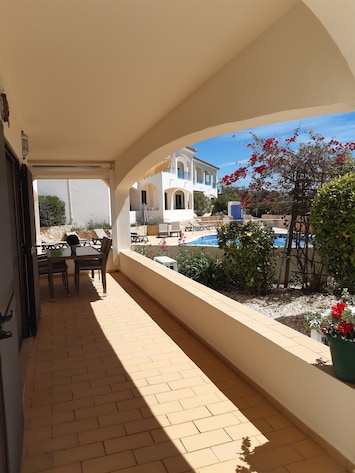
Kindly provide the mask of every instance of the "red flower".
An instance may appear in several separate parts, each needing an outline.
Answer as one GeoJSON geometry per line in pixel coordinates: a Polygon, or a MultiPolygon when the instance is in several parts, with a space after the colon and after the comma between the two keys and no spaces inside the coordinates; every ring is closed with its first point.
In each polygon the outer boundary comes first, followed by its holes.
{"type": "Polygon", "coordinates": [[[275,144],[276,146],[278,142],[277,141],[275,138],[270,138],[266,139],[263,145],[263,150],[266,151],[270,150],[272,149],[275,144]]]}
{"type": "Polygon", "coordinates": [[[332,317],[335,318],[339,318],[339,320],[342,316],[343,311],[344,311],[347,306],[347,304],[343,302],[340,302],[332,306],[331,313],[332,311],[332,317]]]}
{"type": "Polygon", "coordinates": [[[345,335],[351,331],[354,327],[355,326],[351,323],[349,323],[347,322],[343,321],[339,323],[338,328],[338,329],[341,334],[345,335]]]}
{"type": "Polygon", "coordinates": [[[344,156],[338,155],[336,159],[336,162],[345,162],[345,158],[344,156]]]}
{"type": "Polygon", "coordinates": [[[254,171],[258,173],[261,173],[268,168],[267,167],[264,163],[263,165],[261,165],[257,167],[254,168],[254,171]]]}
{"type": "Polygon", "coordinates": [[[258,155],[255,153],[253,153],[249,160],[251,165],[255,165],[255,164],[258,160],[258,155]]]}

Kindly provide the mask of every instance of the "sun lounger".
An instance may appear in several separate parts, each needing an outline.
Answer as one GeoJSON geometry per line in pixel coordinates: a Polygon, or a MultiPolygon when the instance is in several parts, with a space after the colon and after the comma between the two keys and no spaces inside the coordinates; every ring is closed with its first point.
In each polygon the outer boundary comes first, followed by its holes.
{"type": "Polygon", "coordinates": [[[143,235],[139,235],[136,233],[131,233],[131,243],[147,243],[149,241],[148,237],[143,235]]]}
{"type": "Polygon", "coordinates": [[[185,226],[185,231],[201,231],[205,229],[203,225],[200,224],[195,222],[193,223],[189,222],[189,224],[185,226]]]}
{"type": "Polygon", "coordinates": [[[211,221],[202,222],[196,219],[193,223],[189,222],[189,224],[185,226],[185,231],[196,231],[211,230],[215,230],[216,228],[216,223],[211,221]]]}
{"type": "Polygon", "coordinates": [[[103,238],[107,238],[108,236],[106,232],[103,228],[99,228],[101,229],[94,229],[94,232],[96,236],[95,238],[94,236],[92,240],[94,244],[102,243],[101,242],[103,241],[103,238]]]}
{"type": "Polygon", "coordinates": [[[41,244],[36,246],[40,246],[42,249],[42,251],[44,251],[48,249],[56,249],[66,247],[67,245],[65,241],[55,241],[51,239],[46,236],[41,234],[40,236],[41,244]]]}

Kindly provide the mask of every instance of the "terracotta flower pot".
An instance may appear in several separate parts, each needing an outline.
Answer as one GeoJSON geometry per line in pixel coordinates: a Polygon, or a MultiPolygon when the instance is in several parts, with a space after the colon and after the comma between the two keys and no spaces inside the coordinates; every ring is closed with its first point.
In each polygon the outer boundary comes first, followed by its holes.
{"type": "Polygon", "coordinates": [[[153,236],[158,234],[159,230],[159,226],[157,225],[149,225],[146,227],[147,231],[147,235],[153,236]]]}

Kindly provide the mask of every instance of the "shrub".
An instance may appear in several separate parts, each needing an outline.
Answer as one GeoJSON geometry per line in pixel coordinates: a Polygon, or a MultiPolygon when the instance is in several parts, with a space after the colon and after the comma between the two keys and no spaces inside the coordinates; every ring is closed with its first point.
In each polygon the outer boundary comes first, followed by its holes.
{"type": "Polygon", "coordinates": [[[230,280],[234,280],[234,284],[243,291],[259,295],[269,292],[272,284],[274,269],[273,263],[274,257],[274,231],[269,227],[264,227],[252,222],[245,224],[241,222],[231,222],[227,225],[223,225],[217,229],[218,233],[219,247],[224,250],[224,258],[227,271],[229,275],[233,274],[233,277],[229,276],[230,280]]]}
{"type": "Polygon", "coordinates": [[[230,290],[232,287],[230,279],[228,276],[228,268],[225,264],[224,260],[208,254],[202,249],[192,248],[188,248],[181,246],[177,254],[176,258],[178,265],[179,274],[180,273],[210,288],[218,290],[230,290]]]}
{"type": "Polygon", "coordinates": [[[329,274],[333,277],[340,288],[348,288],[351,293],[355,293],[355,173],[351,172],[343,176],[334,179],[325,184],[319,189],[311,207],[310,221],[315,235],[315,244],[323,263],[326,267],[329,274]]]}
{"type": "Polygon", "coordinates": [[[134,247],[134,251],[138,253],[151,259],[153,259],[158,256],[167,256],[168,252],[168,246],[167,246],[165,238],[162,238],[157,249],[153,248],[152,244],[148,245],[146,244],[142,245],[138,245],[134,247]]]}
{"type": "Polygon", "coordinates": [[[90,219],[86,226],[87,230],[92,230],[101,228],[104,229],[111,229],[111,225],[107,222],[105,220],[101,221],[97,221],[90,219]]]}
{"type": "Polygon", "coordinates": [[[193,196],[194,202],[194,211],[197,216],[202,216],[207,213],[211,212],[212,205],[210,199],[205,195],[201,192],[194,192],[193,196]]]}
{"type": "Polygon", "coordinates": [[[59,197],[55,196],[45,195],[47,196],[39,196],[39,209],[40,227],[48,227],[52,226],[63,225],[66,223],[65,208],[65,202],[60,199],[59,197]]]}

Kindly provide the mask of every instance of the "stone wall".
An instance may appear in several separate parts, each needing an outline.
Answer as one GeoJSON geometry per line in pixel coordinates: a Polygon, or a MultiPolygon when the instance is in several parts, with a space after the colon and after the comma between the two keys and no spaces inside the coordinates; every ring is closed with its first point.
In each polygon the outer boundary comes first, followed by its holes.
{"type": "MultiPolygon", "coordinates": [[[[41,227],[40,233],[55,241],[63,241],[66,239],[65,236],[66,233],[72,231],[72,226],[68,225],[61,225],[63,226],[41,227]]],[[[88,230],[81,230],[76,232],[80,238],[92,240],[91,239],[96,237],[95,232],[88,230]]]]}

